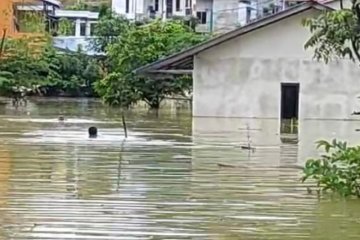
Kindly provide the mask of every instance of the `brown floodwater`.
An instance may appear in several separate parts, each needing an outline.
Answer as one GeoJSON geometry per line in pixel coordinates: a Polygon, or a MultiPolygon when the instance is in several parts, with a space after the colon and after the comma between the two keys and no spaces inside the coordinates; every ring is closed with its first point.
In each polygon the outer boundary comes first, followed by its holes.
{"type": "Polygon", "coordinates": [[[216,240],[245,239],[283,240],[294,239],[360,239],[360,201],[356,199],[343,200],[327,196],[320,198],[307,192],[306,185],[299,182],[302,171],[298,169],[308,157],[315,155],[314,141],[320,138],[342,138],[355,142],[360,140],[359,135],[355,130],[359,123],[355,121],[305,121],[299,124],[298,135],[278,134],[278,121],[270,120],[192,118],[188,109],[177,110],[165,108],[157,114],[140,109],[126,114],[129,138],[125,139],[119,111],[106,108],[96,101],[86,100],[36,99],[27,106],[15,109],[8,105],[0,105],[0,240],[15,239],[88,239],[92,240],[125,239],[212,239],[216,240]],[[96,125],[100,131],[97,139],[88,139],[87,128],[96,125]],[[57,121],[60,114],[66,118],[64,122],[57,121]]]}

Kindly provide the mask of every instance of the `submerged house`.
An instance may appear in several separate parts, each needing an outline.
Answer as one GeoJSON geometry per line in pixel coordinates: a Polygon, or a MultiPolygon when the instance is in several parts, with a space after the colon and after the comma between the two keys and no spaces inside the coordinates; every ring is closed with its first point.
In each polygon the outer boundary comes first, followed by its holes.
{"type": "Polygon", "coordinates": [[[329,7],[315,2],[307,2],[278,13],[219,36],[201,44],[138,69],[134,72],[141,74],[149,74],[167,78],[171,74],[192,74],[193,80],[193,117],[233,117],[287,119],[350,119],[352,111],[359,111],[359,103],[360,87],[358,83],[360,74],[360,67],[348,60],[339,60],[327,64],[313,60],[313,50],[304,50],[304,45],[311,35],[308,29],[302,25],[302,19],[318,16],[323,11],[333,10],[329,7]]]}

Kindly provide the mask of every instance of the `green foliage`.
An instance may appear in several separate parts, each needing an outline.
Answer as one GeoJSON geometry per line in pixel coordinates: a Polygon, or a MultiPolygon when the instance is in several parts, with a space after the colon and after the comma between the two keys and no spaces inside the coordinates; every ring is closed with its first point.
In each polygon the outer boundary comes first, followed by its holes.
{"type": "Polygon", "coordinates": [[[322,148],[326,153],[318,159],[311,159],[307,161],[304,170],[304,176],[301,181],[305,181],[311,179],[315,180],[317,185],[317,192],[323,191],[322,192],[330,191],[345,196],[355,196],[360,197],[360,146],[354,147],[350,147],[344,142],[333,140],[331,143],[323,140],[317,142],[317,148],[322,148]]]}
{"type": "Polygon", "coordinates": [[[112,106],[119,106],[123,108],[127,108],[131,106],[135,102],[136,102],[140,99],[140,95],[132,85],[127,83],[129,82],[119,73],[111,73],[103,79],[96,83],[96,90],[99,95],[102,96],[106,103],[112,106]]]}
{"type": "Polygon", "coordinates": [[[187,78],[180,78],[165,80],[157,80],[146,77],[137,76],[132,73],[135,69],[139,67],[155,61],[163,57],[194,45],[204,40],[205,36],[196,34],[192,29],[181,21],[175,20],[164,22],[157,20],[145,25],[137,26],[128,23],[127,29],[122,30],[120,34],[106,47],[107,54],[113,66],[114,74],[109,78],[103,80],[96,84],[96,90],[106,103],[123,107],[129,107],[142,99],[152,108],[159,108],[161,101],[167,96],[175,94],[185,94],[185,91],[191,89],[191,79],[187,78]],[[125,100],[124,96],[129,96],[130,99],[125,100]]]}
{"type": "Polygon", "coordinates": [[[41,13],[35,12],[21,12],[18,17],[17,22],[19,27],[19,31],[21,32],[34,33],[44,33],[45,31],[45,24],[44,17],[41,13]]]}
{"type": "Polygon", "coordinates": [[[6,57],[0,59],[0,93],[3,95],[11,95],[13,87],[24,87],[28,89],[38,90],[41,89],[44,94],[56,95],[61,94],[72,95],[76,96],[81,94],[85,90],[92,93],[92,84],[97,80],[102,79],[101,70],[97,63],[82,53],[66,54],[57,53],[50,43],[43,48],[36,51],[31,51],[31,45],[27,44],[25,39],[15,40],[11,40],[7,39],[6,44],[5,52],[6,57]]]}
{"type": "Polygon", "coordinates": [[[360,45],[359,19],[360,13],[359,5],[358,1],[354,0],[353,5],[351,9],[343,9],[331,11],[324,11],[319,17],[312,19],[305,19],[303,23],[310,31],[312,34],[311,38],[305,43],[305,48],[313,48],[315,52],[314,57],[318,60],[324,60],[326,63],[333,59],[342,58],[348,58],[352,60],[360,61],[359,49],[360,45]]]}
{"type": "Polygon", "coordinates": [[[105,52],[109,44],[113,44],[121,34],[129,29],[135,25],[124,17],[113,12],[108,8],[104,8],[101,13],[100,18],[94,30],[94,36],[98,36],[92,40],[92,48],[96,51],[101,52],[105,52]]]}
{"type": "Polygon", "coordinates": [[[74,22],[69,20],[70,19],[62,18],[59,21],[58,29],[58,33],[63,36],[71,36],[75,35],[75,24],[74,22]]]}
{"type": "Polygon", "coordinates": [[[82,0],[78,0],[76,3],[65,7],[66,10],[89,10],[89,6],[85,3],[86,2],[82,0]]]}

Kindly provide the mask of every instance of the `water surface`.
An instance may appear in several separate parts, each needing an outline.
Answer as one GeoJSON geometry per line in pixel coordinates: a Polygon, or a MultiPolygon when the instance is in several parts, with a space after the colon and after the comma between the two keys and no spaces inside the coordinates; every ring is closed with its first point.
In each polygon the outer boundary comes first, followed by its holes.
{"type": "Polygon", "coordinates": [[[300,173],[296,166],[301,166],[307,156],[314,155],[313,142],[320,137],[341,137],[355,142],[358,138],[355,131],[357,122],[326,122],[308,121],[300,124],[299,136],[278,135],[277,120],[213,119],[192,119],[188,110],[178,111],[163,110],[158,115],[142,110],[127,113],[129,139],[124,138],[120,112],[106,108],[97,102],[89,100],[57,100],[35,100],[24,109],[15,110],[9,106],[0,106],[0,239],[189,239],[347,239],[360,239],[360,202],[356,200],[344,201],[327,197],[320,199],[316,196],[308,194],[305,186],[299,182],[300,173]],[[97,139],[87,139],[87,127],[98,126],[100,134],[97,139]],[[256,151],[248,151],[240,146],[250,144],[256,151]],[[61,124],[57,119],[60,114],[67,120],[61,124]]]}

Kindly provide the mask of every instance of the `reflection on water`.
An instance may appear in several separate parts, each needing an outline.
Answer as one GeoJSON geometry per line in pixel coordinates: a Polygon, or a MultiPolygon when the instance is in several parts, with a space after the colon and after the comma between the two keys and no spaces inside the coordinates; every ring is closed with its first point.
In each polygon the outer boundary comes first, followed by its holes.
{"type": "Polygon", "coordinates": [[[316,196],[308,195],[304,186],[299,181],[300,174],[297,166],[301,166],[306,158],[315,155],[313,142],[320,137],[349,139],[356,144],[359,138],[356,132],[357,122],[307,121],[300,123],[299,135],[279,135],[279,124],[277,120],[222,119],[197,118],[192,120],[188,111],[180,112],[162,111],[158,115],[140,111],[127,114],[129,138],[124,140],[120,114],[115,110],[107,109],[94,101],[52,101],[46,102],[37,100],[24,110],[5,109],[6,115],[0,115],[0,239],[212,239],[359,239],[360,233],[359,227],[360,215],[358,200],[344,201],[325,198],[319,200],[316,196]],[[98,139],[87,139],[87,129],[91,124],[99,127],[100,135],[98,139]],[[59,114],[63,115],[69,120],[62,123],[56,121],[59,114]],[[241,148],[248,143],[254,150],[241,148]]]}

